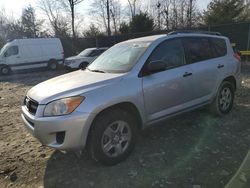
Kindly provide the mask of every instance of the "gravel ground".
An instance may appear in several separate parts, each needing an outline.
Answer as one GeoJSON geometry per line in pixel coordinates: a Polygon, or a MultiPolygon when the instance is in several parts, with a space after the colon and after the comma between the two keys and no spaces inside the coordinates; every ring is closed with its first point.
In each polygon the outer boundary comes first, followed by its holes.
{"type": "Polygon", "coordinates": [[[80,157],[72,153],[64,153],[44,147],[26,131],[21,120],[20,113],[20,107],[26,92],[33,86],[43,81],[66,72],[60,71],[55,72],[47,71],[14,74],[9,76],[0,76],[0,187],[85,187],[167,187],[202,188],[207,187],[211,188],[224,187],[237,170],[242,162],[249,149],[250,137],[250,129],[249,125],[250,119],[250,64],[243,65],[243,85],[238,91],[236,96],[234,108],[230,114],[222,118],[214,117],[205,110],[199,110],[182,115],[140,132],[136,148],[130,157],[125,161],[113,167],[107,167],[99,165],[93,162],[87,157],[85,153],[80,157]]]}

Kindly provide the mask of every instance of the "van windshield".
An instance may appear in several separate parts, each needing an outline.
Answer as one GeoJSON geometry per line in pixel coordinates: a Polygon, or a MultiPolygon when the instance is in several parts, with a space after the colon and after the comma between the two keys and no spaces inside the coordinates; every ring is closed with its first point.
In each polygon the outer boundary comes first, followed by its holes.
{"type": "Polygon", "coordinates": [[[2,56],[3,53],[8,46],[8,43],[6,44],[1,48],[0,52],[0,56],[2,56]]]}
{"type": "Polygon", "coordinates": [[[113,47],[106,51],[87,67],[89,71],[116,73],[124,73],[130,71],[134,66],[137,62],[141,55],[145,52],[148,47],[150,43],[146,42],[139,42],[135,43],[130,43],[120,44],[113,47]]]}

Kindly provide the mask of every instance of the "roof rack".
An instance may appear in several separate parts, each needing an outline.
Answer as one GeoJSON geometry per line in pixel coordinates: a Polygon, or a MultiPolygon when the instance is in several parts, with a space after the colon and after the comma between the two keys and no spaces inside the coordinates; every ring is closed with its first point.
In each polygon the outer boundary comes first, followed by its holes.
{"type": "Polygon", "coordinates": [[[183,34],[187,34],[191,33],[190,34],[194,33],[199,34],[204,34],[211,35],[222,36],[222,34],[218,32],[203,31],[201,30],[181,30],[177,31],[173,31],[169,33],[168,34],[168,35],[183,34]]]}

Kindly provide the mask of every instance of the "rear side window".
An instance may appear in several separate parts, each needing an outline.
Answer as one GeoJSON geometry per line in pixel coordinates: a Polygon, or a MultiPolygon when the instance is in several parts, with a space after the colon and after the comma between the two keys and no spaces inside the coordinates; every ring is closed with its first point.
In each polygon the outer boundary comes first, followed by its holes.
{"type": "Polygon", "coordinates": [[[215,49],[216,53],[216,57],[221,57],[226,55],[227,53],[227,48],[226,43],[224,39],[216,38],[212,38],[210,39],[212,44],[215,49]]]}
{"type": "Polygon", "coordinates": [[[183,46],[185,50],[186,60],[189,64],[198,62],[210,59],[215,57],[215,51],[211,44],[211,43],[209,40],[209,38],[201,37],[187,37],[189,38],[184,38],[182,39],[183,43],[183,46]]]}
{"type": "Polygon", "coordinates": [[[184,64],[184,54],[182,45],[180,40],[178,39],[174,39],[176,40],[168,40],[160,44],[152,53],[148,60],[148,62],[157,61],[163,61],[166,63],[166,67],[167,69],[176,67],[180,66],[184,64]]]}

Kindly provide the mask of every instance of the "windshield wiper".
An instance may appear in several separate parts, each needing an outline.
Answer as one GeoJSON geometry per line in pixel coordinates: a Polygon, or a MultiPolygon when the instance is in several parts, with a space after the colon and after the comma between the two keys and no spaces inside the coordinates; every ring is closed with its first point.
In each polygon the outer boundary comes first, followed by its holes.
{"type": "Polygon", "coordinates": [[[88,68],[87,68],[89,71],[94,72],[103,73],[107,73],[105,71],[99,70],[92,70],[88,68]]]}

